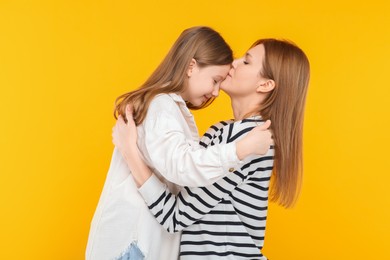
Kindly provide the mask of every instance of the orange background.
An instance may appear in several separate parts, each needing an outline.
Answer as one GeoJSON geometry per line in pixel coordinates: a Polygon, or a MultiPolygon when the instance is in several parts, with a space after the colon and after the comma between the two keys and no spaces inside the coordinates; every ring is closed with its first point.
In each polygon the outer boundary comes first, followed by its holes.
{"type": "MultiPolygon", "coordinates": [[[[389,196],[390,168],[388,154],[390,126],[389,113],[390,23],[388,2],[377,0],[359,2],[330,0],[324,2],[279,0],[275,1],[132,1],[116,0],[86,1],[14,1],[0,0],[0,208],[0,259],[83,259],[90,224],[107,172],[113,147],[111,141],[112,113],[113,103],[116,97],[139,86],[159,63],[182,30],[194,25],[208,25],[221,32],[239,57],[256,39],[266,37],[286,38],[294,41],[305,50],[311,62],[312,73],[305,118],[304,141],[305,176],[301,198],[294,209],[286,210],[271,203],[264,252],[271,260],[372,259],[390,259],[388,244],[390,240],[390,200],[389,196]]],[[[232,117],[228,98],[222,93],[220,98],[209,108],[195,114],[201,134],[211,123],[232,117]]]]}

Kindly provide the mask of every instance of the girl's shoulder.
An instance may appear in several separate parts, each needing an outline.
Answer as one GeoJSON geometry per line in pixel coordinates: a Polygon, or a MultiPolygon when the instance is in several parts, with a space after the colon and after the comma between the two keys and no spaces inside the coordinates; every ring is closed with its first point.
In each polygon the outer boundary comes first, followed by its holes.
{"type": "Polygon", "coordinates": [[[163,105],[170,104],[175,104],[175,102],[171,95],[169,94],[162,93],[157,95],[152,99],[151,104],[165,104],[163,105]]]}
{"type": "Polygon", "coordinates": [[[171,94],[157,94],[152,100],[149,106],[148,111],[152,112],[156,112],[169,111],[173,109],[177,109],[178,108],[177,101],[173,98],[171,94]]]}

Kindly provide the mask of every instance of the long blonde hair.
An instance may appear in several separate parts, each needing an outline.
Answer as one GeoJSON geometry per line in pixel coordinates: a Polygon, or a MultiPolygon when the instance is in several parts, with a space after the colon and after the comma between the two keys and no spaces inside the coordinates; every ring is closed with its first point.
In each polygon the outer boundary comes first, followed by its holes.
{"type": "MultiPolygon", "coordinates": [[[[187,85],[187,73],[191,60],[195,59],[200,68],[212,65],[225,65],[230,64],[233,60],[232,50],[218,32],[208,27],[199,27],[191,27],[183,31],[161,63],[146,81],[137,90],[126,93],[118,97],[115,102],[114,117],[121,115],[125,118],[125,109],[127,104],[132,104],[133,108],[135,122],[138,125],[142,123],[146,115],[150,103],[155,96],[162,93],[179,93],[186,89],[187,85]]],[[[213,98],[199,106],[194,106],[187,102],[187,106],[192,109],[197,109],[204,108],[212,102],[213,98]]]]}
{"type": "Polygon", "coordinates": [[[265,54],[261,76],[268,79],[272,79],[275,83],[275,87],[269,95],[261,105],[260,109],[260,113],[264,119],[270,119],[272,123],[272,128],[275,145],[275,156],[270,199],[285,207],[291,207],[295,202],[300,192],[302,180],[303,162],[302,142],[304,113],[306,96],[310,77],[310,67],[309,62],[304,52],[294,44],[285,40],[267,39],[262,39],[255,42],[252,47],[262,44],[265,49],[265,54]]]}

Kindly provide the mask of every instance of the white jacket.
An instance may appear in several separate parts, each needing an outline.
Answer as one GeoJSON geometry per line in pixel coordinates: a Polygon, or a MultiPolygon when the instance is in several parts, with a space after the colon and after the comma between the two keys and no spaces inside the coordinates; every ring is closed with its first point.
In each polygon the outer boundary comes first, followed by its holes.
{"type": "MultiPolygon", "coordinates": [[[[154,98],[149,107],[146,118],[138,128],[138,145],[147,163],[160,178],[165,181],[174,193],[178,192],[178,187],[172,183],[182,186],[206,186],[224,177],[230,169],[242,163],[238,160],[234,143],[214,146],[204,150],[198,145],[199,139],[197,128],[192,115],[182,98],[175,94],[162,94],[154,98]]],[[[100,199],[91,224],[86,253],[86,260],[106,260],[118,258],[129,246],[132,242],[136,242],[147,259],[173,260],[178,258],[180,238],[180,233],[170,234],[160,226],[148,209],[142,197],[138,192],[137,187],[127,166],[120,152],[115,147],[110,166],[100,199]]]]}

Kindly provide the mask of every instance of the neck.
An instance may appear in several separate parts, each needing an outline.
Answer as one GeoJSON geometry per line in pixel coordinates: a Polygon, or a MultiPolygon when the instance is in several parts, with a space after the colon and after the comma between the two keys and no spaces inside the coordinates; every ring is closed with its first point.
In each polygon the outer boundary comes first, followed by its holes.
{"type": "Polygon", "coordinates": [[[234,117],[236,121],[244,119],[245,117],[259,115],[258,111],[259,107],[258,100],[254,100],[253,98],[244,98],[246,97],[239,98],[235,97],[231,97],[231,103],[233,111],[234,117]]]}

